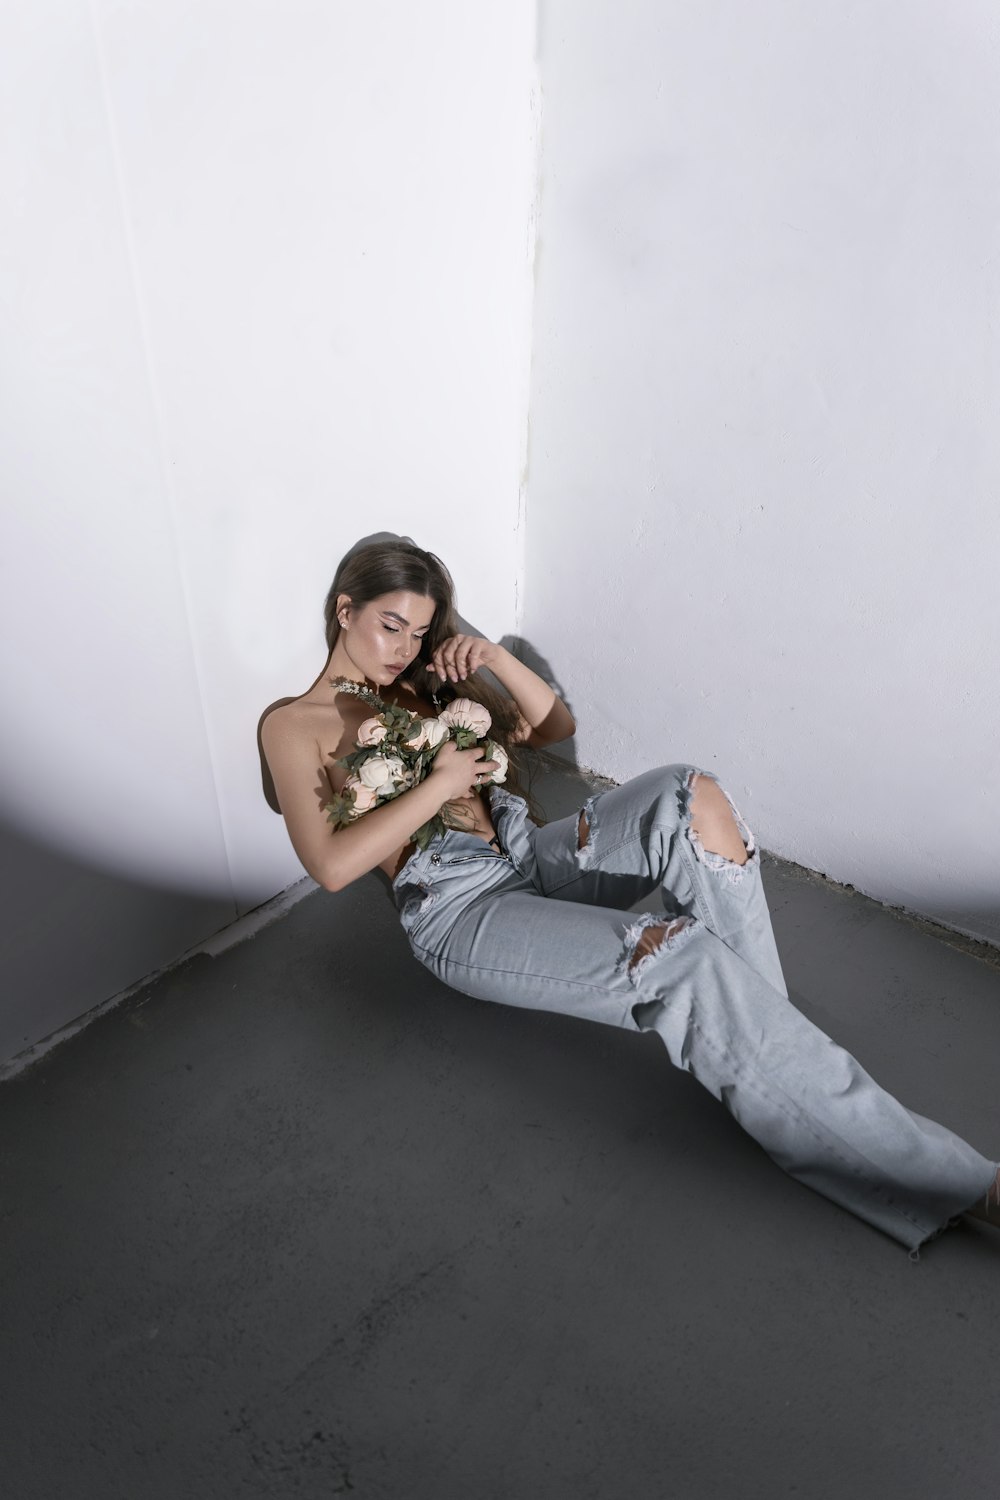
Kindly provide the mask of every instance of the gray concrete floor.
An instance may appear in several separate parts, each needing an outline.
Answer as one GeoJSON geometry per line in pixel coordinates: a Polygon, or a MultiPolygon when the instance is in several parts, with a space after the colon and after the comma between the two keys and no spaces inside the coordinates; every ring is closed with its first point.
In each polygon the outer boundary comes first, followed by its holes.
{"type": "MultiPolygon", "coordinates": [[[[902,1247],[786,1177],[693,1080],[671,1068],[659,1039],[472,1001],[443,987],[413,962],[383,887],[369,876],[337,897],[317,891],[242,946],[192,959],[99,1018],[1,1087],[3,1243],[2,1486],[13,1500],[209,1500],[356,1495],[362,1500],[662,1500],[666,1497],[935,1497],[997,1493],[1000,1453],[1000,1233],[964,1220],[910,1261],[902,1247]]],[[[971,951],[820,877],[766,858],[765,880],[792,999],[912,1108],[945,1122],[990,1156],[1000,1154],[1000,974],[995,950],[971,951]]],[[[580,784],[550,775],[542,794],[552,817],[580,805],[580,784]]]]}

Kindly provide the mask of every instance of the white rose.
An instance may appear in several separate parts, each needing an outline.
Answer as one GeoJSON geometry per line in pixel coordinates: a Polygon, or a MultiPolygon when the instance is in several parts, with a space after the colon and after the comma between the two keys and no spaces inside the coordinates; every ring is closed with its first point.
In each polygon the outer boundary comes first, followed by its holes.
{"type": "Polygon", "coordinates": [[[487,709],[476,701],[466,698],[459,698],[454,700],[440,716],[442,722],[452,727],[469,729],[479,738],[483,737],[491,726],[491,717],[487,709]]]}
{"type": "Polygon", "coordinates": [[[509,764],[509,756],[503,747],[491,740],[487,742],[486,753],[488,759],[499,761],[499,768],[489,777],[489,783],[498,784],[505,781],[509,764]]]}
{"type": "Polygon", "coordinates": [[[387,729],[376,716],[366,720],[359,726],[356,743],[360,747],[370,747],[379,743],[386,737],[387,729]]]}
{"type": "Polygon", "coordinates": [[[370,757],[359,769],[358,776],[365,786],[382,795],[390,794],[398,785],[406,782],[407,774],[403,762],[397,755],[370,757]]]}
{"type": "Polygon", "coordinates": [[[376,791],[364,783],[356,776],[351,776],[346,781],[343,789],[344,793],[354,793],[354,813],[359,815],[370,810],[375,806],[377,799],[376,791]]]}
{"type": "Polygon", "coordinates": [[[387,780],[387,774],[386,758],[382,756],[377,756],[368,759],[359,769],[358,776],[365,786],[377,791],[380,786],[387,780]]]}
{"type": "Polygon", "coordinates": [[[438,718],[425,718],[421,721],[425,738],[420,748],[427,747],[433,749],[439,746],[450,737],[450,732],[447,724],[442,724],[438,718]]]}

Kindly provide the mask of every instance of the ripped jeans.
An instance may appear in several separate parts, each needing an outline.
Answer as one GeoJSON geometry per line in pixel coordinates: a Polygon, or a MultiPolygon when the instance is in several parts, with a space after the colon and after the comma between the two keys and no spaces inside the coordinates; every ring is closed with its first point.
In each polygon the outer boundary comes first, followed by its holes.
{"type": "Polygon", "coordinates": [[[694,766],[674,764],[649,771],[587,799],[585,837],[578,812],[540,827],[528,819],[525,801],[499,785],[488,788],[500,852],[477,835],[449,829],[411,857],[393,882],[393,892],[413,953],[449,987],[484,1000],[559,1012],[660,1035],[675,1066],[697,1077],[786,1172],[914,1250],[989,1190],[998,1167],[948,1129],[903,1107],[789,1001],[768,912],[754,837],[726,794],[748,858],[741,865],[705,848],[690,824],[694,775],[718,779],[694,766]],[[628,909],[659,887],[665,911],[636,917],[628,909]]]}

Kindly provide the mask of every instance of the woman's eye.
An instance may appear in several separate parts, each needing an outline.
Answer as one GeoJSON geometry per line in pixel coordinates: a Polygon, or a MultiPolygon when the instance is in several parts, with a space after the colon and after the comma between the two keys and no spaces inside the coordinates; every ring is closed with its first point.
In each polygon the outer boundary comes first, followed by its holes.
{"type": "Polygon", "coordinates": [[[399,633],[398,628],[390,627],[384,624],[383,628],[390,633],[399,633]]]}

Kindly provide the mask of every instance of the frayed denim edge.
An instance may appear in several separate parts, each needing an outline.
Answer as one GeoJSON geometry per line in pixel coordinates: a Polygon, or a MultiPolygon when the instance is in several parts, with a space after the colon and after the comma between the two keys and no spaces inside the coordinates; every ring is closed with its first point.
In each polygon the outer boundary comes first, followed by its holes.
{"type": "Polygon", "coordinates": [[[593,858],[593,848],[596,825],[594,815],[594,807],[602,792],[595,792],[588,797],[581,812],[577,814],[577,827],[579,839],[579,819],[581,815],[586,818],[588,830],[586,840],[583,845],[577,844],[576,857],[579,868],[583,870],[590,868],[593,858]]]}
{"type": "Polygon", "coordinates": [[[637,985],[647,966],[662,953],[674,951],[690,938],[697,925],[697,919],[689,914],[673,917],[662,913],[644,913],[628,926],[623,935],[624,950],[615,968],[616,974],[625,974],[633,985],[637,985]],[[643,932],[654,925],[665,928],[663,939],[656,947],[632,965],[631,961],[643,932]]]}
{"type": "Polygon", "coordinates": [[[758,852],[754,834],[733,802],[725,788],[714,774],[696,767],[689,772],[679,798],[681,815],[686,824],[686,835],[700,861],[734,885],[739,884],[745,877],[758,852]],[[715,782],[725,797],[731,809],[747,854],[747,860],[741,865],[714,851],[707,851],[690,823],[693,783],[696,776],[703,776],[715,782]]]}
{"type": "MultiPolygon", "coordinates": [[[[954,1216],[950,1217],[944,1224],[920,1241],[920,1245],[909,1253],[909,1259],[917,1263],[920,1259],[920,1250],[926,1244],[940,1236],[948,1229],[956,1226],[961,1223],[964,1215],[969,1213],[970,1209],[975,1206],[978,1199],[974,1199],[971,1204],[954,1216]]],[[[988,1209],[991,1204],[991,1194],[994,1203],[1000,1203],[1000,1164],[993,1164],[994,1176],[987,1188],[983,1198],[983,1208],[988,1209]]]]}
{"type": "Polygon", "coordinates": [[[921,1250],[928,1244],[940,1237],[949,1229],[958,1225],[962,1220],[962,1213],[947,1219],[945,1223],[929,1233],[920,1241],[918,1246],[908,1252],[908,1259],[913,1263],[918,1263],[921,1258],[921,1250]]]}

